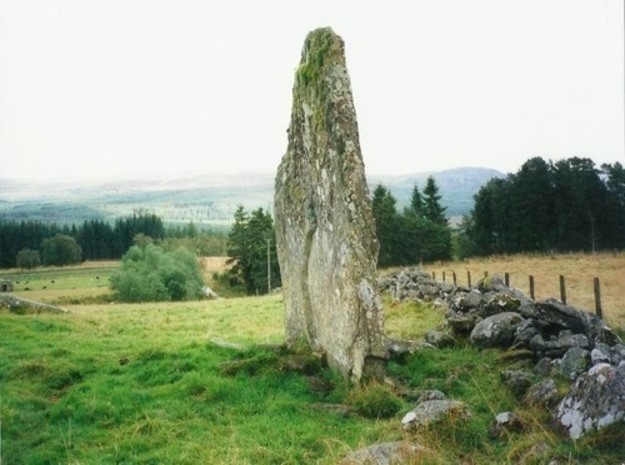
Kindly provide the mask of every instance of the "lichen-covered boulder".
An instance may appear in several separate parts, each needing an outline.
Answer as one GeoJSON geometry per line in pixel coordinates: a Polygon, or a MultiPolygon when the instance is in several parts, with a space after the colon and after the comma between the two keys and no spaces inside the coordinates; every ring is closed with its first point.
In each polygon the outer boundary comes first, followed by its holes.
{"type": "Polygon", "coordinates": [[[447,323],[454,333],[460,335],[466,335],[470,333],[478,322],[480,317],[477,311],[473,310],[466,313],[450,311],[446,314],[447,323]]]}
{"type": "Polygon", "coordinates": [[[489,435],[493,438],[499,438],[510,432],[522,432],[527,426],[521,417],[514,412],[506,411],[497,414],[490,427],[489,435]]]}
{"type": "Polygon", "coordinates": [[[489,292],[498,292],[506,289],[505,282],[502,276],[496,274],[491,276],[487,276],[479,280],[477,284],[477,288],[480,292],[484,293],[489,292]]]}
{"type": "Polygon", "coordinates": [[[357,121],[345,59],[343,40],[328,27],[309,32],[304,45],[300,64],[296,72],[287,150],[278,169],[275,182],[275,218],[277,245],[286,311],[286,328],[287,342],[293,345],[305,340],[315,351],[324,352],[330,365],[355,380],[360,378],[367,359],[387,358],[381,302],[377,290],[376,265],[379,246],[377,240],[360,147],[357,121]]]}
{"type": "Polygon", "coordinates": [[[507,369],[500,372],[501,380],[506,386],[516,397],[520,398],[524,396],[532,385],[532,374],[525,370],[513,370],[507,369]]]}
{"type": "Polygon", "coordinates": [[[357,450],[351,453],[342,460],[338,465],[395,465],[403,463],[411,463],[418,459],[419,452],[423,447],[403,441],[389,442],[376,444],[362,449],[357,450]]]}
{"type": "Polygon", "coordinates": [[[0,309],[6,308],[10,313],[25,314],[39,314],[43,313],[62,314],[67,314],[69,311],[60,307],[30,300],[25,298],[4,294],[0,294],[0,309]]]}
{"type": "Polygon", "coordinates": [[[425,335],[425,341],[435,347],[439,348],[443,348],[452,347],[456,344],[456,340],[452,335],[447,332],[436,330],[430,330],[425,335]]]}
{"type": "Polygon", "coordinates": [[[572,347],[566,351],[560,363],[560,371],[563,377],[573,380],[577,378],[580,375],[588,370],[590,363],[590,352],[584,348],[578,347],[572,347]]]}
{"type": "Polygon", "coordinates": [[[475,325],[470,334],[470,340],[473,345],[480,349],[492,347],[509,347],[513,341],[516,327],[524,320],[518,313],[510,312],[503,312],[486,318],[475,325]]]}
{"type": "Polygon", "coordinates": [[[560,395],[553,379],[552,378],[548,378],[538,383],[533,385],[528,389],[524,398],[525,403],[531,406],[543,406],[552,407],[556,405],[560,399],[560,395]]]}
{"type": "Polygon", "coordinates": [[[542,357],[546,356],[552,358],[557,358],[562,357],[571,347],[577,347],[585,349],[589,349],[590,343],[587,336],[583,334],[573,334],[568,330],[563,330],[556,336],[546,341],[539,333],[530,340],[530,348],[536,353],[538,357],[542,357]]]}
{"type": "Polygon", "coordinates": [[[454,400],[428,400],[419,403],[401,419],[401,425],[404,430],[410,431],[414,431],[440,421],[445,418],[464,419],[468,418],[470,414],[466,405],[462,402],[454,400]]]}
{"type": "Polygon", "coordinates": [[[571,438],[576,439],[591,431],[596,430],[617,422],[622,422],[625,418],[625,363],[618,367],[608,364],[599,364],[592,367],[589,371],[578,378],[569,392],[560,403],[555,413],[555,418],[567,431],[571,438]]]}
{"type": "Polygon", "coordinates": [[[588,328],[588,318],[586,313],[576,308],[565,305],[554,299],[548,299],[532,305],[523,305],[519,310],[523,317],[537,320],[544,326],[553,326],[559,329],[571,330],[576,333],[585,334],[588,328]]]}

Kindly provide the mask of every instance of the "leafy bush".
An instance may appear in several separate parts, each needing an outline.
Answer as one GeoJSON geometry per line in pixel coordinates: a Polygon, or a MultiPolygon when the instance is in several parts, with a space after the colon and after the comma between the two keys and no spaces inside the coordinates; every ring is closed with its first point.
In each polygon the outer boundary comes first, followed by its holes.
{"type": "Polygon", "coordinates": [[[200,267],[196,257],[188,249],[180,248],[173,251],[166,251],[154,244],[148,244],[143,247],[137,246],[132,246],[123,257],[120,268],[111,277],[111,287],[115,291],[117,299],[127,302],[162,301],[176,301],[196,299],[202,297],[202,288],[204,284],[200,267]]]}
{"type": "Polygon", "coordinates": [[[16,263],[19,268],[26,269],[31,269],[35,268],[41,264],[40,253],[35,250],[26,248],[19,251],[16,257],[16,263]]]}
{"type": "Polygon", "coordinates": [[[78,245],[75,239],[67,235],[61,234],[57,234],[52,238],[47,238],[42,241],[42,260],[45,265],[61,266],[78,263],[81,261],[82,251],[81,247],[78,245]]]}

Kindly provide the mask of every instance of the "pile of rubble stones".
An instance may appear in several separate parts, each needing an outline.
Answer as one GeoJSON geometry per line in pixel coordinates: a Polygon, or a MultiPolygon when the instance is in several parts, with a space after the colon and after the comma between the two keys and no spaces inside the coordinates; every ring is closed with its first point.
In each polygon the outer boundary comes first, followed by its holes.
{"type": "MultiPolygon", "coordinates": [[[[526,358],[534,365],[533,370],[502,370],[501,379],[524,402],[550,408],[556,421],[572,438],[576,439],[591,431],[625,420],[625,346],[618,335],[599,317],[553,299],[534,301],[517,289],[506,286],[502,278],[496,275],[482,279],[474,289],[433,280],[429,274],[415,268],[402,270],[378,280],[380,292],[388,292],[396,301],[409,300],[429,301],[444,307],[447,327],[446,331],[433,331],[426,336],[426,341],[436,345],[438,340],[448,344],[452,337],[467,337],[472,345],[479,349],[502,348],[518,358],[526,358]],[[555,376],[570,379],[571,387],[563,399],[556,388],[554,380],[555,376]],[[537,376],[542,380],[535,383],[537,376]]],[[[494,424],[493,434],[515,423],[511,412],[500,412],[494,424]]]]}

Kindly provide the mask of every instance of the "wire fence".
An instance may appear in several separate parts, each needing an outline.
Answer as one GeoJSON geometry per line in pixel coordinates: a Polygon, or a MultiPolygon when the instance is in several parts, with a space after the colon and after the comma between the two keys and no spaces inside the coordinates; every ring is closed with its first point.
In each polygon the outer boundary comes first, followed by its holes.
{"type": "MultiPolygon", "coordinates": [[[[475,276],[468,270],[460,275],[453,270],[441,270],[439,275],[440,279],[445,282],[449,280],[455,285],[465,285],[471,289],[473,283],[477,283],[478,280],[489,276],[488,270],[484,272],[483,275],[475,276]]],[[[601,283],[599,277],[594,277],[592,284],[592,293],[594,296],[594,310],[596,315],[603,319],[603,306],[601,296],[601,283]]],[[[527,289],[532,300],[536,300],[536,281],[534,275],[528,275],[523,286],[518,283],[515,287],[523,288],[527,289]]],[[[559,275],[558,279],[559,285],[559,289],[554,292],[554,294],[559,291],[560,301],[567,306],[567,296],[566,279],[564,275],[559,275]]],[[[516,283],[511,283],[511,275],[507,271],[504,275],[504,283],[509,287],[516,283]]],[[[437,277],[436,271],[432,271],[432,278],[436,281],[437,277]]]]}

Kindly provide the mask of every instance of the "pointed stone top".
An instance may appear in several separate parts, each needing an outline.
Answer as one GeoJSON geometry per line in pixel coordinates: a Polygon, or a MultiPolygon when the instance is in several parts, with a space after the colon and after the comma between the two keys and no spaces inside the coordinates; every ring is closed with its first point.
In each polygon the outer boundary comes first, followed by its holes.
{"type": "Polygon", "coordinates": [[[300,63],[296,73],[295,88],[319,87],[323,85],[324,76],[328,74],[330,69],[337,66],[344,68],[346,67],[344,48],[344,42],[329,26],[311,31],[306,37],[302,51],[300,63]]]}

